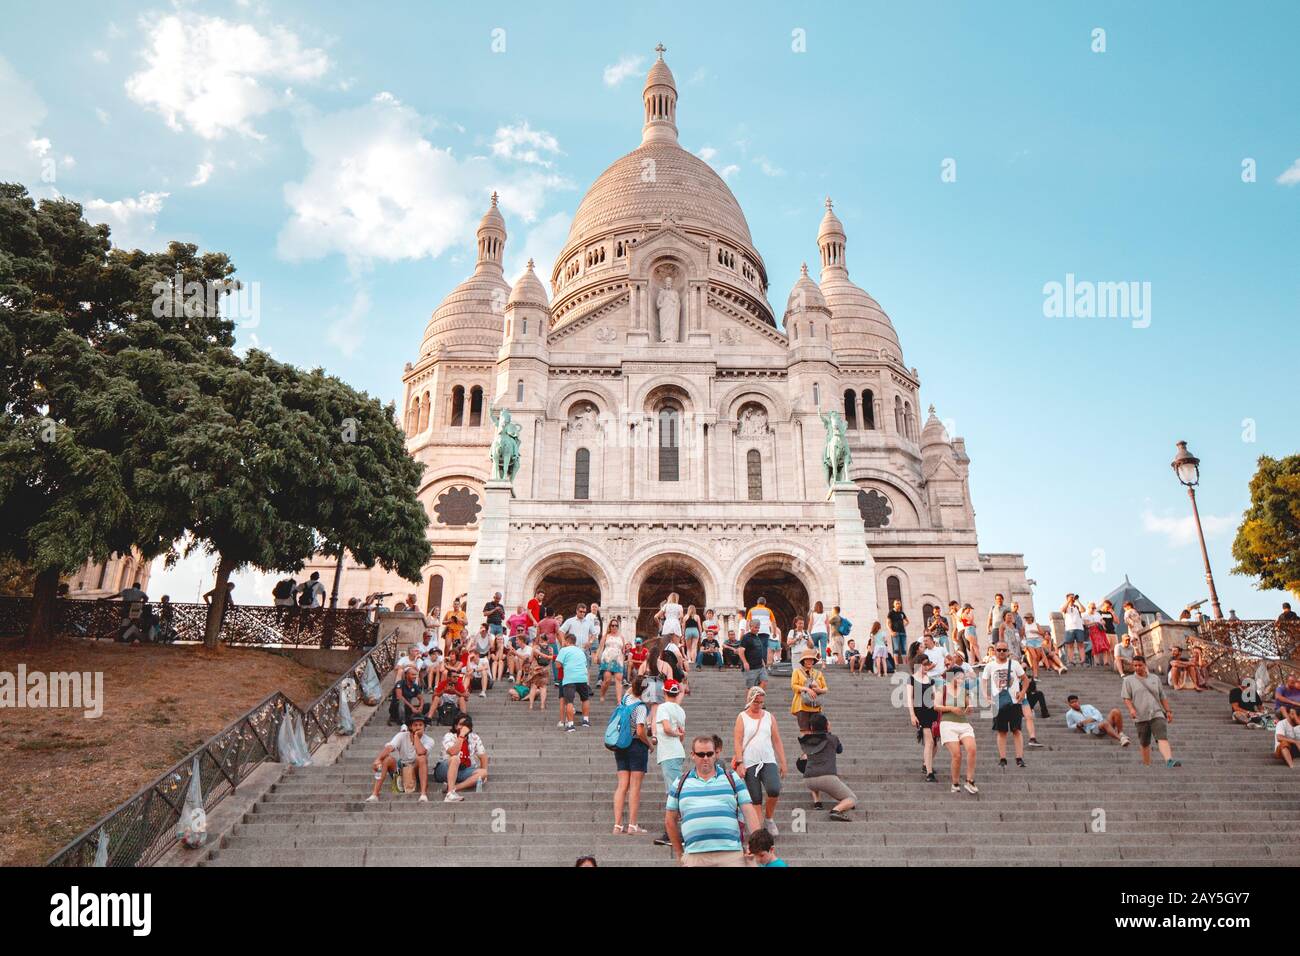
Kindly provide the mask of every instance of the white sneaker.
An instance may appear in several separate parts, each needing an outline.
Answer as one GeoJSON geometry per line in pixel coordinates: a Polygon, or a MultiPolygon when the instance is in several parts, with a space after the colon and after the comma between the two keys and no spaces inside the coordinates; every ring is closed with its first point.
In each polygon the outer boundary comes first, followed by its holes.
{"type": "Polygon", "coordinates": [[[765,825],[766,830],[773,836],[779,835],[778,827],[774,820],[770,818],[766,820],[765,825]]]}
{"type": "Polygon", "coordinates": [[[562,720],[557,723],[557,728],[562,729],[566,726],[565,722],[562,720]]]}
{"type": "Polygon", "coordinates": [[[1130,745],[1131,741],[1129,737],[1125,734],[1120,734],[1120,743],[1121,747],[1126,747],[1130,745]]]}
{"type": "Polygon", "coordinates": [[[428,803],[428,798],[426,794],[421,794],[417,802],[422,803],[428,803]]]}
{"type": "Polygon", "coordinates": [[[481,691],[479,695],[477,695],[481,698],[486,698],[486,695],[487,696],[485,691],[481,691]]]}
{"type": "Polygon", "coordinates": [[[463,796],[455,792],[448,792],[443,801],[448,803],[461,802],[465,799],[463,796]]]}
{"type": "Polygon", "coordinates": [[[380,800],[378,796],[372,794],[366,798],[365,803],[376,803],[380,800]]]}

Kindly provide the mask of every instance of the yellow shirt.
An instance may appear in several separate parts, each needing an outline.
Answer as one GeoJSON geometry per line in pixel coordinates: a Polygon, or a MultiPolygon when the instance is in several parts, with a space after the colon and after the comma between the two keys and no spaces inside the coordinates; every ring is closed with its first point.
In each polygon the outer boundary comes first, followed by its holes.
{"type": "Polygon", "coordinates": [[[825,676],[823,672],[813,669],[810,677],[806,677],[804,669],[800,666],[794,669],[791,679],[791,687],[794,695],[790,711],[792,715],[804,712],[819,713],[822,709],[820,705],[809,705],[803,701],[802,692],[803,688],[809,685],[821,688],[824,692],[826,688],[825,676]]]}

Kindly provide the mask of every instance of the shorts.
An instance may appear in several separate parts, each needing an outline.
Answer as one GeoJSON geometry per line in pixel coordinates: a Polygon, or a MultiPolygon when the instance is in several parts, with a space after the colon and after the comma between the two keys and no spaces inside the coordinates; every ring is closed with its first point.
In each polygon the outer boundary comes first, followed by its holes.
{"type": "Polygon", "coordinates": [[[767,637],[767,646],[769,651],[779,651],[781,647],[781,642],[779,638],[773,637],[767,637]]]}
{"type": "Polygon", "coordinates": [[[505,631],[504,625],[499,623],[495,624],[489,622],[488,626],[490,635],[502,635],[505,631]]]}
{"type": "Polygon", "coordinates": [[[905,632],[891,633],[891,641],[894,654],[898,656],[905,656],[907,652],[906,644],[907,640],[905,632]]]}
{"type": "Polygon", "coordinates": [[[856,794],[836,775],[822,775],[820,776],[805,777],[804,784],[810,790],[814,791],[820,796],[828,798],[836,803],[846,800],[850,800],[856,803],[856,794]]]}
{"type": "Polygon", "coordinates": [[[1084,643],[1085,631],[1081,629],[1067,629],[1061,644],[1066,645],[1073,643],[1084,643]]]}
{"type": "Polygon", "coordinates": [[[872,653],[873,659],[877,659],[882,660],[890,656],[889,648],[885,646],[876,646],[872,653]]]}
{"type": "Polygon", "coordinates": [[[766,681],[767,675],[766,668],[761,667],[759,668],[752,668],[746,671],[744,676],[745,686],[747,689],[758,685],[760,681],[766,681]]]}
{"type": "MultiPolygon", "coordinates": [[[[447,760],[442,760],[435,766],[433,776],[436,783],[446,783],[448,779],[449,764],[447,760]]],[[[462,765],[458,767],[456,784],[464,783],[475,771],[475,766],[462,765]]]]}
{"type": "Polygon", "coordinates": [[[622,663],[618,661],[611,661],[607,662],[602,662],[599,667],[599,674],[609,673],[612,674],[624,674],[624,669],[622,663]]]}
{"type": "Polygon", "coordinates": [[[1023,718],[1022,709],[1022,702],[1014,702],[999,708],[994,719],[994,730],[1000,733],[1015,733],[1020,732],[1023,718]]]}
{"type": "Polygon", "coordinates": [[[1149,747],[1153,739],[1157,741],[1167,741],[1167,724],[1163,715],[1147,721],[1137,721],[1136,724],[1140,746],[1149,747]]]}
{"type": "Polygon", "coordinates": [[[662,760],[659,764],[666,792],[671,792],[676,782],[682,775],[682,770],[685,760],[684,756],[662,760]]]}
{"type": "Polygon", "coordinates": [[[744,778],[751,800],[756,807],[761,807],[764,794],[768,797],[776,797],[780,795],[781,789],[781,781],[778,766],[774,762],[746,767],[744,778]]]}
{"type": "Polygon", "coordinates": [[[1043,646],[1043,640],[1040,638],[1030,638],[1025,641],[1025,647],[1029,648],[1038,649],[1043,646]]]}
{"type": "Polygon", "coordinates": [[[647,745],[639,740],[634,740],[628,747],[614,750],[617,771],[622,772],[645,773],[647,770],[649,749],[647,745]]]}
{"type": "Polygon", "coordinates": [[[694,627],[686,627],[684,635],[685,639],[690,640],[694,640],[700,638],[700,633],[698,629],[694,627]]]}
{"type": "Polygon", "coordinates": [[[575,697],[579,697],[583,703],[587,702],[591,695],[591,690],[590,685],[584,682],[580,684],[576,683],[565,684],[560,688],[564,701],[572,705],[575,701],[575,697]]]}
{"type": "Polygon", "coordinates": [[[969,722],[946,721],[940,720],[940,744],[945,745],[952,743],[957,743],[966,738],[975,739],[975,734],[972,726],[969,722]]]}

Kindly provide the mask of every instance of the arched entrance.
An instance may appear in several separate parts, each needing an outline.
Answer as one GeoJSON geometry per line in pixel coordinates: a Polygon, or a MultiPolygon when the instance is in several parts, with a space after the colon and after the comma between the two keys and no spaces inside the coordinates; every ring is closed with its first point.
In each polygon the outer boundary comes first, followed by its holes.
{"type": "Polygon", "coordinates": [[[766,605],[770,608],[783,635],[790,630],[796,616],[806,616],[811,605],[808,591],[802,580],[791,571],[781,566],[779,561],[759,566],[745,583],[742,592],[744,607],[741,613],[756,605],[760,597],[764,598],[766,605]]]}
{"type": "Polygon", "coordinates": [[[668,555],[657,561],[641,582],[637,595],[639,610],[637,621],[636,636],[648,638],[659,632],[653,617],[669,593],[676,592],[684,609],[693,604],[702,619],[706,606],[706,589],[693,569],[693,563],[680,556],[668,555]]]}
{"type": "Polygon", "coordinates": [[[544,603],[553,613],[558,613],[565,618],[572,616],[578,604],[602,603],[602,592],[595,578],[577,563],[568,565],[556,564],[551,567],[532,590],[524,596],[524,602],[533,597],[538,590],[545,592],[544,603]]]}

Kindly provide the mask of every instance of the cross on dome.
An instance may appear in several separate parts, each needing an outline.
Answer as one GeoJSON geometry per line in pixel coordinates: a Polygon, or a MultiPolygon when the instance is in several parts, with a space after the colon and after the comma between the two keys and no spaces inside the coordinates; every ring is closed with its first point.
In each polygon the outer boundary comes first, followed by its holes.
{"type": "Polygon", "coordinates": [[[495,208],[498,204],[498,194],[495,190],[491,195],[491,205],[495,208]]]}
{"type": "Polygon", "coordinates": [[[658,59],[663,61],[663,55],[668,49],[660,42],[655,48],[655,50],[658,54],[658,59]]]}

